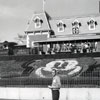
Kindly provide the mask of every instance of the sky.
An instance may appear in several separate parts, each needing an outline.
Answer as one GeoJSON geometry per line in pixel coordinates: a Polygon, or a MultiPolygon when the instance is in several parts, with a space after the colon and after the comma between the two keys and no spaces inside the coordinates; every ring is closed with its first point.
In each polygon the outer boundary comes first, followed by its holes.
{"type": "MultiPolygon", "coordinates": [[[[17,34],[22,34],[22,35],[26,34],[24,32],[27,26],[28,21],[29,21],[34,13],[35,12],[43,12],[43,0],[0,0],[0,41],[2,41],[2,42],[6,40],[10,42],[11,41],[16,41],[15,39],[17,36],[17,34]]],[[[82,15],[97,14],[99,13],[99,0],[45,0],[45,7],[44,7],[46,12],[53,18],[54,17],[65,17],[82,15]]]]}

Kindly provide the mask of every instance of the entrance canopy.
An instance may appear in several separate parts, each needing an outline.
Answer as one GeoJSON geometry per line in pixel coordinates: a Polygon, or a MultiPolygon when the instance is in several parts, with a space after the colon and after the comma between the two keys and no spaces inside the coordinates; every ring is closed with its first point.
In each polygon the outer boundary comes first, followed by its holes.
{"type": "Polygon", "coordinates": [[[35,42],[39,43],[50,43],[53,42],[51,43],[56,42],[67,42],[71,41],[69,42],[73,41],[71,42],[76,41],[100,41],[100,35],[95,35],[97,34],[93,35],[87,35],[83,34],[85,35],[72,35],[60,36],[56,36],[52,38],[49,38],[45,40],[40,41],[42,40],[38,41],[35,42]]]}

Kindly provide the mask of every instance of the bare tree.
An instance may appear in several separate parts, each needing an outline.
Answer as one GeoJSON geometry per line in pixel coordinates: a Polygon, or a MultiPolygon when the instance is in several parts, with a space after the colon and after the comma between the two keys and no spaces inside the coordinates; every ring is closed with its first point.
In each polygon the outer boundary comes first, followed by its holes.
{"type": "Polygon", "coordinates": [[[17,37],[15,37],[15,41],[16,40],[18,44],[25,44],[26,40],[26,35],[17,34],[17,37]]]}

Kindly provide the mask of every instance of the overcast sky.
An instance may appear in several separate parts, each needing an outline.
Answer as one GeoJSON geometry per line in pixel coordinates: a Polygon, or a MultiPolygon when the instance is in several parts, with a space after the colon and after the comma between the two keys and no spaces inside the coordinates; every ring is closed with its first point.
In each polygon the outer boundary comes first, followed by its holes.
{"type": "MultiPolygon", "coordinates": [[[[0,0],[0,40],[3,41],[7,40],[10,41],[14,41],[14,37],[15,38],[19,32],[19,34],[24,34],[24,31],[26,28],[28,20],[30,19],[35,11],[38,12],[42,12],[43,3],[42,0],[0,0]]],[[[99,0],[46,0],[45,9],[51,17],[56,17],[67,16],[84,15],[95,14],[99,13],[99,0]]]]}

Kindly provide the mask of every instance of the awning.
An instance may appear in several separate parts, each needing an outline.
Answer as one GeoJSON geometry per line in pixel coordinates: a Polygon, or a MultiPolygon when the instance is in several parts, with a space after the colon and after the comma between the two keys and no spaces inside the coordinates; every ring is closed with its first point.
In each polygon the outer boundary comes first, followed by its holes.
{"type": "Polygon", "coordinates": [[[75,41],[88,40],[99,40],[100,42],[100,35],[95,35],[97,34],[93,35],[70,35],[66,36],[68,35],[64,36],[58,36],[53,38],[49,38],[45,40],[40,41],[42,40],[38,41],[35,42],[39,43],[46,43],[50,42],[48,43],[53,42],[60,42],[71,41],[75,41]]]}

